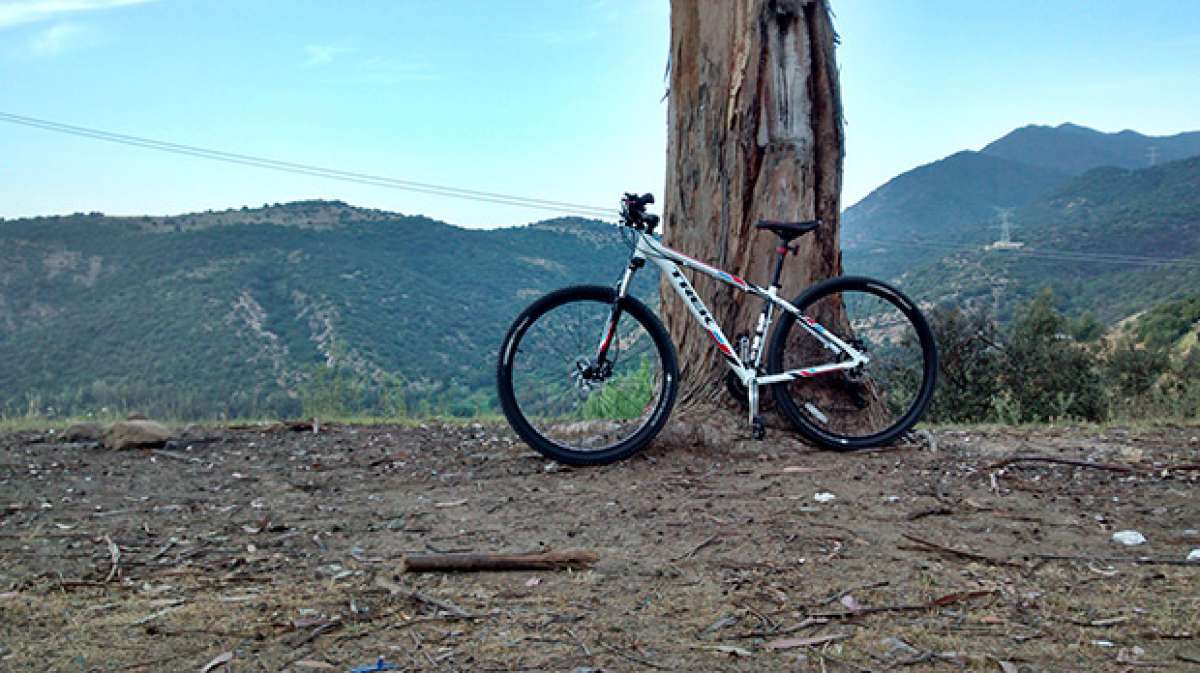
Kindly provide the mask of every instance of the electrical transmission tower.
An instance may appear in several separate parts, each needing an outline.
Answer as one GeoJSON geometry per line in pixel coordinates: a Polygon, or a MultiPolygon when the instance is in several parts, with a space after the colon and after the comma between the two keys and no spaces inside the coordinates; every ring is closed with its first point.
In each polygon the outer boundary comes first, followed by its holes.
{"type": "Polygon", "coordinates": [[[1004,208],[996,207],[1000,220],[999,227],[1001,231],[1000,239],[986,247],[990,250],[1013,250],[1022,248],[1025,243],[1012,240],[1012,229],[1011,216],[1014,209],[1013,207],[1004,208]]]}
{"type": "Polygon", "coordinates": [[[1149,164],[1151,167],[1156,166],[1159,154],[1157,146],[1151,146],[1147,147],[1147,152],[1149,164]]]}

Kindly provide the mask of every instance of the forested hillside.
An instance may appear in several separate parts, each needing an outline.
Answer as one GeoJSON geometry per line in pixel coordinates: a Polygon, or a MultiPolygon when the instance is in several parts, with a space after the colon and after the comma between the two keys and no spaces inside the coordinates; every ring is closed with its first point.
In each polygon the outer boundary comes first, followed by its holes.
{"type": "MultiPolygon", "coordinates": [[[[507,326],[523,306],[550,289],[581,282],[611,284],[620,272],[628,253],[612,224],[574,219],[553,220],[523,227],[484,231],[458,228],[423,217],[357,209],[338,202],[303,203],[165,218],[112,218],[97,214],[0,221],[0,409],[10,414],[36,410],[75,413],[108,407],[184,417],[296,415],[313,406],[339,406],[348,412],[470,414],[490,410],[495,350],[507,326]]],[[[638,283],[643,292],[655,285],[651,277],[638,283]]]]}
{"type": "Polygon", "coordinates": [[[1190,296],[1200,284],[1200,156],[1144,169],[1099,168],[1081,175],[1045,197],[1012,214],[1025,248],[1003,251],[977,246],[940,250],[940,259],[912,268],[901,275],[898,281],[915,296],[930,303],[995,302],[994,290],[1002,292],[1001,319],[1009,317],[1013,305],[1029,299],[1044,287],[1052,287],[1070,315],[1091,312],[1106,322],[1147,310],[1158,303],[1190,296]]]}
{"type": "MultiPolygon", "coordinates": [[[[1033,125],[1018,128],[977,151],[962,151],[897,176],[845,211],[842,223],[846,266],[852,272],[893,278],[901,272],[944,256],[946,244],[980,244],[999,239],[998,208],[1024,208],[1067,184],[1072,177],[1099,167],[1139,169],[1200,154],[1200,131],[1153,138],[1131,131],[1104,133],[1073,124],[1054,127],[1033,125]]],[[[1017,233],[1022,237],[1033,236],[1027,221],[1017,233]]]]}

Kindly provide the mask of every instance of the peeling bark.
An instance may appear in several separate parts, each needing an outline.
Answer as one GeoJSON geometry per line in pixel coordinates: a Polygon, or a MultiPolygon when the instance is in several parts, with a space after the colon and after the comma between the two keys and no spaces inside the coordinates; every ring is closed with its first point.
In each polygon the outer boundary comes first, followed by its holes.
{"type": "MultiPolygon", "coordinates": [[[[778,239],[768,232],[756,232],[753,225],[761,219],[804,220],[819,218],[825,223],[818,231],[798,240],[800,254],[786,263],[781,294],[788,299],[816,281],[841,274],[839,220],[843,149],[842,120],[834,50],[836,38],[826,0],[672,0],[669,108],[669,134],[664,226],[665,242],[672,247],[764,286],[768,281],[778,239]]],[[[662,286],[664,320],[679,349],[682,381],[680,403],[685,407],[725,402],[723,361],[670,289],[662,286]]],[[[731,339],[751,329],[761,305],[758,300],[701,276],[694,283],[731,339]]]]}

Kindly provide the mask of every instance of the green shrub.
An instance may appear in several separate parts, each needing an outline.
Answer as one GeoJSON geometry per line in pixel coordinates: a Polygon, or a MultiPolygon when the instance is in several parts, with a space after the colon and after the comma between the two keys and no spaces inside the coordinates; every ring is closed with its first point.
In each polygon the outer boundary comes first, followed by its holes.
{"type": "Polygon", "coordinates": [[[1068,320],[1054,307],[1054,294],[1047,288],[1020,310],[1010,330],[1004,349],[1004,366],[1001,371],[1001,382],[1019,408],[1020,421],[1042,422],[1060,419],[1100,421],[1107,417],[1108,405],[1096,357],[1068,334],[1068,320]]]}
{"type": "Polygon", "coordinates": [[[939,354],[939,381],[927,419],[933,422],[968,422],[988,420],[994,409],[994,400],[1000,393],[1001,350],[998,344],[997,326],[984,309],[965,310],[955,307],[938,307],[929,316],[939,354]]]}

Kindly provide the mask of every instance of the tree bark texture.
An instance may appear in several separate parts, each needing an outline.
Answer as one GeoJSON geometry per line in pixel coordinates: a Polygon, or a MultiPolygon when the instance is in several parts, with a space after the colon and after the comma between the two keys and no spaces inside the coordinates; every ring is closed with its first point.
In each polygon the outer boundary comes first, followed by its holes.
{"type": "MultiPolygon", "coordinates": [[[[841,274],[839,221],[843,152],[843,132],[837,68],[834,55],[836,38],[827,0],[672,0],[667,163],[664,240],[668,246],[766,287],[779,239],[769,232],[756,232],[753,224],[762,219],[801,221],[819,218],[825,223],[815,232],[798,239],[799,254],[785,263],[781,295],[789,299],[816,281],[841,274]]],[[[665,283],[662,288],[664,321],[679,348],[682,384],[680,402],[684,407],[722,401],[726,395],[721,380],[727,369],[708,336],[693,323],[687,310],[665,283]]],[[[694,283],[730,339],[753,331],[761,301],[700,275],[694,283]]]]}

